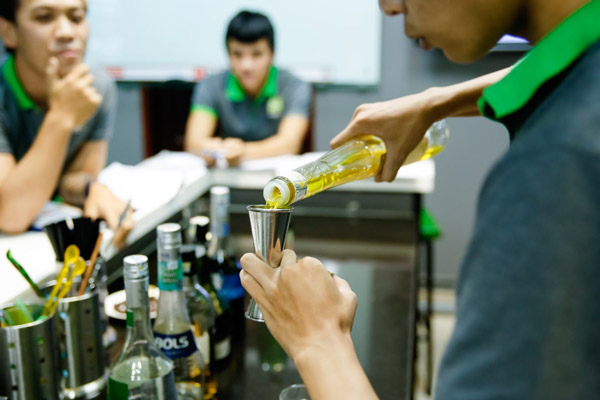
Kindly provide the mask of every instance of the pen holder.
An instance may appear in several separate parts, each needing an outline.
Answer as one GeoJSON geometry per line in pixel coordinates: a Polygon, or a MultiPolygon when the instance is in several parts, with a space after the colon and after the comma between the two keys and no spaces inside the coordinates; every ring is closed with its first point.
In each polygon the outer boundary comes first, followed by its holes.
{"type": "MultiPolygon", "coordinates": [[[[105,397],[106,379],[104,346],[102,340],[103,328],[99,302],[99,290],[95,289],[80,296],[75,295],[80,284],[74,284],[68,296],[60,300],[56,312],[56,329],[60,354],[59,360],[62,378],[61,388],[63,397],[69,399],[99,399],[105,397]]],[[[56,282],[52,282],[44,289],[50,291],[56,282]]]]}
{"type": "MultiPolygon", "coordinates": [[[[57,344],[55,332],[55,314],[41,321],[19,324],[23,319],[23,312],[16,306],[8,305],[2,307],[3,312],[7,314],[14,322],[13,326],[0,328],[0,395],[5,396],[10,400],[57,400],[59,396],[59,373],[57,353],[57,344]]],[[[43,305],[26,305],[35,319],[42,313],[43,305]]]]}

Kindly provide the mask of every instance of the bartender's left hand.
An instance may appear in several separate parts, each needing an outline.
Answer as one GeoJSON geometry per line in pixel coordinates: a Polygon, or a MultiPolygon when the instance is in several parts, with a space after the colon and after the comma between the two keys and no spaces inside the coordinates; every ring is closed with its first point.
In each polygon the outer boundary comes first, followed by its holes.
{"type": "MultiPolygon", "coordinates": [[[[91,182],[89,192],[84,204],[84,215],[93,219],[103,218],[106,221],[110,229],[115,230],[118,226],[120,217],[125,209],[127,204],[123,201],[115,196],[109,188],[97,182],[91,182]]],[[[114,232],[113,243],[119,249],[124,247],[126,239],[134,225],[133,215],[133,211],[130,207],[118,230],[114,232]]]]}
{"type": "Polygon", "coordinates": [[[357,304],[357,297],[346,281],[336,276],[332,277],[319,260],[309,257],[298,259],[292,250],[284,250],[280,268],[272,268],[252,253],[245,254],[241,259],[242,270],[240,274],[242,284],[258,304],[269,330],[293,360],[305,354],[318,352],[335,341],[349,339],[357,304]]]}

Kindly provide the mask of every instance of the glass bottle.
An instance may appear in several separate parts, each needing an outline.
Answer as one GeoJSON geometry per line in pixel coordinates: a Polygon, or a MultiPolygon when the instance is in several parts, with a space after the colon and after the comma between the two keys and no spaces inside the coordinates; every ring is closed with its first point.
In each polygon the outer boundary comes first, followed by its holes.
{"type": "Polygon", "coordinates": [[[193,333],[193,328],[187,310],[183,287],[183,272],[180,254],[181,242],[181,228],[179,224],[167,223],[157,226],[158,272],[158,284],[160,291],[157,316],[153,326],[156,345],[174,362],[175,370],[175,377],[178,399],[189,399],[202,400],[205,380],[204,371],[204,361],[201,353],[197,347],[193,333]]]}
{"type": "Polygon", "coordinates": [[[198,215],[190,218],[189,223],[192,233],[193,238],[192,241],[206,250],[207,245],[208,241],[209,228],[210,220],[208,216],[202,215],[198,215]]]}
{"type": "Polygon", "coordinates": [[[198,259],[197,265],[199,270],[198,275],[202,286],[209,294],[212,300],[216,312],[215,325],[215,337],[213,349],[211,353],[211,364],[216,372],[223,371],[231,363],[232,357],[231,353],[232,349],[231,342],[231,321],[229,303],[224,299],[220,297],[212,283],[211,274],[207,262],[207,257],[205,256],[198,259]]]}
{"type": "Polygon", "coordinates": [[[205,375],[206,383],[204,393],[204,400],[212,399],[217,392],[218,384],[216,375],[213,370],[212,359],[214,352],[214,347],[216,330],[215,323],[216,311],[209,293],[201,286],[198,280],[197,255],[198,251],[202,246],[191,244],[182,245],[181,251],[182,263],[184,276],[183,279],[183,289],[187,303],[187,307],[193,328],[194,337],[197,346],[200,350],[204,358],[205,364],[205,375]]]}
{"type": "Polygon", "coordinates": [[[206,263],[210,272],[213,285],[216,289],[219,296],[227,302],[231,311],[231,325],[232,341],[243,339],[245,329],[244,304],[245,292],[241,284],[239,275],[241,268],[232,250],[230,239],[229,211],[230,197],[229,188],[222,186],[211,187],[210,196],[210,230],[211,236],[207,251],[206,263]]]}
{"type": "Polygon", "coordinates": [[[125,344],[120,355],[110,368],[108,383],[108,399],[113,400],[137,398],[142,399],[170,400],[176,398],[176,393],[173,362],[162,353],[155,344],[150,322],[148,290],[149,281],[148,274],[148,260],[146,256],[140,255],[132,255],[124,258],[124,276],[126,296],[126,317],[127,330],[125,344]]]}
{"type": "MultiPolygon", "coordinates": [[[[263,190],[263,195],[268,207],[275,208],[290,205],[300,200],[337,186],[350,182],[375,176],[380,170],[386,150],[384,142],[379,138],[373,135],[363,135],[351,139],[339,147],[330,151],[318,159],[272,179],[266,184],[263,190]]],[[[447,124],[444,119],[433,124],[428,130],[421,141],[407,157],[403,165],[430,158],[443,150],[448,139],[449,134],[447,124]]]]}

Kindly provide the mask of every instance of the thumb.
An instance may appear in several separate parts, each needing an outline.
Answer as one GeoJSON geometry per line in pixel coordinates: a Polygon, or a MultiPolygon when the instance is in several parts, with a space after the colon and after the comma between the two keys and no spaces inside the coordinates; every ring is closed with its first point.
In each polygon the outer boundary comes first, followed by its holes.
{"type": "Polygon", "coordinates": [[[51,57],[46,68],[46,72],[47,84],[48,88],[52,89],[56,82],[59,78],[58,74],[59,70],[59,62],[57,58],[55,57],[51,57]]]}

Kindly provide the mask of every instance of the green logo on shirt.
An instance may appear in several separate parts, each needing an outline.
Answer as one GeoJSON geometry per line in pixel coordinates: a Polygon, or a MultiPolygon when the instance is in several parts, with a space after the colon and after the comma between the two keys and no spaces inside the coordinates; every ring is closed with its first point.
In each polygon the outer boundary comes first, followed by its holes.
{"type": "Polygon", "coordinates": [[[275,96],[268,99],[266,105],[266,111],[268,116],[271,117],[278,117],[283,113],[284,109],[284,101],[282,97],[280,96],[275,96]]]}

